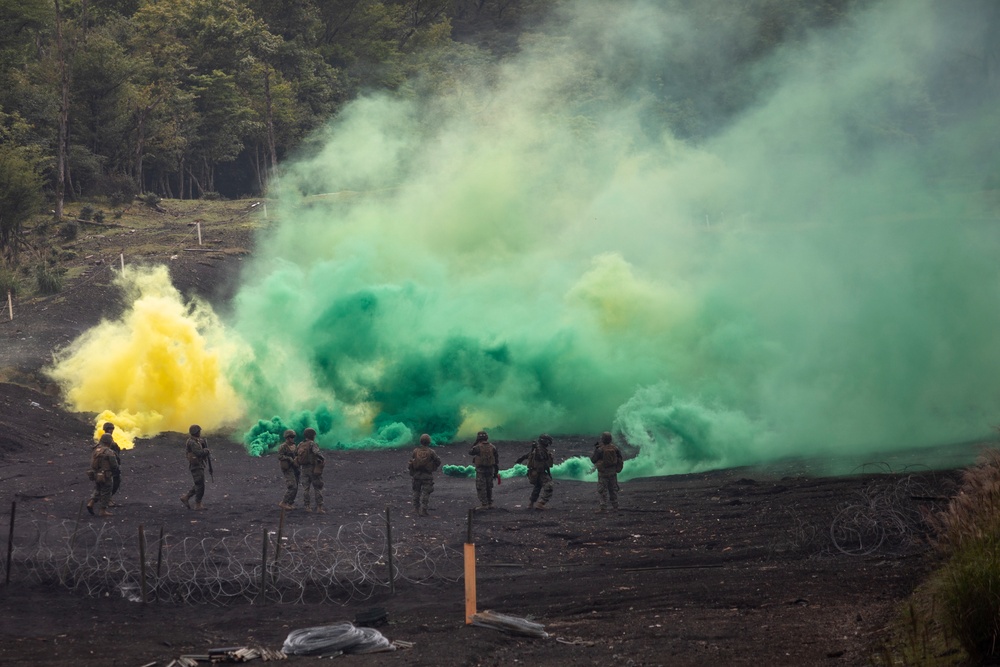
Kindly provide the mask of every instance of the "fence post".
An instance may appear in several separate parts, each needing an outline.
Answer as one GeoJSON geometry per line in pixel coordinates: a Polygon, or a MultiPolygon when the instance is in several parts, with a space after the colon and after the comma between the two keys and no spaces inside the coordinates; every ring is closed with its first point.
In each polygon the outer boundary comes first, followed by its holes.
{"type": "Polygon", "coordinates": [[[10,523],[7,548],[6,570],[5,579],[5,585],[9,585],[11,576],[13,540],[15,520],[16,506],[16,501],[12,501],[10,523]]]}
{"type": "Polygon", "coordinates": [[[143,603],[147,603],[146,560],[146,547],[144,529],[144,525],[140,523],[138,527],[139,547],[140,571],[140,587],[141,599],[143,603]]]}
{"type": "Polygon", "coordinates": [[[266,602],[266,585],[267,563],[268,542],[267,527],[262,527],[262,551],[261,570],[259,598],[266,602]]]}
{"type": "Polygon", "coordinates": [[[164,530],[162,525],[159,532],[158,549],[156,572],[156,598],[158,601],[158,592],[160,584],[162,557],[164,530]]]}
{"type": "Polygon", "coordinates": [[[8,302],[9,320],[13,320],[12,300],[12,296],[11,291],[8,291],[8,302]]]}
{"type": "Polygon", "coordinates": [[[74,529],[69,542],[66,563],[62,571],[60,578],[60,583],[65,584],[65,580],[68,574],[70,562],[73,557],[73,552],[75,541],[83,511],[86,501],[81,501],[81,503],[74,529]]]}
{"type": "Polygon", "coordinates": [[[387,505],[385,510],[386,520],[387,549],[388,561],[388,572],[390,593],[394,594],[394,574],[393,549],[390,510],[390,506],[387,505]]]}
{"type": "Polygon", "coordinates": [[[466,624],[472,624],[472,617],[476,612],[475,548],[472,538],[473,514],[473,510],[469,509],[468,513],[467,534],[467,540],[464,546],[464,566],[466,613],[466,624]]]}

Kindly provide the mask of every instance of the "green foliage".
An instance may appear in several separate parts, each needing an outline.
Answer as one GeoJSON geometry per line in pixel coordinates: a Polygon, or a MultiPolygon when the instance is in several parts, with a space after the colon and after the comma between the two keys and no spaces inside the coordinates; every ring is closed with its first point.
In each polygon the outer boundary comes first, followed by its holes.
{"type": "Polygon", "coordinates": [[[63,286],[63,278],[64,270],[43,264],[39,264],[35,266],[34,275],[39,293],[45,295],[50,295],[55,294],[61,291],[63,286]]]}
{"type": "Polygon", "coordinates": [[[13,295],[17,295],[20,290],[20,281],[15,270],[7,265],[0,263],[0,292],[5,302],[8,292],[13,295]]]}
{"type": "Polygon", "coordinates": [[[37,167],[28,150],[8,144],[1,144],[0,149],[0,252],[7,250],[17,250],[18,239],[23,223],[32,215],[38,211],[42,201],[42,179],[37,167]]]}
{"type": "Polygon", "coordinates": [[[985,450],[975,465],[964,471],[960,488],[945,510],[929,518],[936,535],[936,545],[947,558],[934,577],[932,589],[939,606],[936,612],[940,623],[958,642],[967,654],[978,664],[987,659],[1000,656],[1000,449],[985,450]]]}
{"type": "Polygon", "coordinates": [[[95,212],[95,208],[88,204],[82,207],[78,216],[79,219],[85,221],[90,221],[93,217],[95,212]]]}
{"type": "MultiPolygon", "coordinates": [[[[938,588],[945,623],[967,653],[979,664],[989,658],[1000,656],[1000,534],[993,532],[967,540],[949,559],[939,574],[938,588]]],[[[1000,520],[994,529],[1000,529],[1000,520]]]]}
{"type": "Polygon", "coordinates": [[[80,226],[78,222],[74,220],[69,220],[60,225],[58,231],[60,238],[66,241],[71,241],[76,239],[79,233],[80,226]]]}

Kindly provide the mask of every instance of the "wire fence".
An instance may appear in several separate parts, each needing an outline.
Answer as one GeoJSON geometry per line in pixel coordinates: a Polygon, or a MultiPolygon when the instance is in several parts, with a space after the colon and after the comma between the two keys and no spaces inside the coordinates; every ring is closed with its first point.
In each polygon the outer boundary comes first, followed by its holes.
{"type": "Polygon", "coordinates": [[[396,536],[390,550],[385,521],[373,518],[332,528],[297,528],[282,536],[271,530],[255,535],[194,538],[162,533],[146,536],[141,525],[135,534],[124,534],[116,526],[65,521],[51,523],[32,521],[16,526],[11,542],[10,563],[0,562],[3,578],[45,584],[57,584],[89,597],[120,596],[131,600],[223,605],[241,602],[292,604],[328,602],[346,604],[387,592],[402,582],[415,585],[458,581],[463,575],[463,553],[444,544],[421,544],[422,535],[396,536]]]}

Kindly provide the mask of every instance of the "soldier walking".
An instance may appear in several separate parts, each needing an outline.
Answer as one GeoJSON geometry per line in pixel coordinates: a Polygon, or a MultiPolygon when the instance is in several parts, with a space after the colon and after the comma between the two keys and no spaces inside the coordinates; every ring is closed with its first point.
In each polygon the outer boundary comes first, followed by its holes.
{"type": "MultiPolygon", "coordinates": [[[[120,471],[121,469],[121,448],[113,439],[113,432],[115,428],[114,424],[110,422],[104,422],[103,427],[104,433],[112,436],[110,447],[113,451],[118,464],[114,471],[111,494],[112,496],[116,495],[120,487],[121,479],[120,471]]],[[[115,502],[111,502],[108,506],[114,506],[115,502]]]]}
{"type": "Polygon", "coordinates": [[[307,512],[311,512],[310,501],[311,490],[315,490],[315,512],[324,513],[322,489],[324,485],[322,475],[325,464],[325,459],[315,441],[316,431],[312,428],[305,428],[303,435],[303,439],[298,445],[296,452],[296,461],[300,468],[300,475],[303,488],[303,503],[307,512]]]}
{"type": "Polygon", "coordinates": [[[189,429],[189,437],[185,443],[186,455],[193,481],[193,485],[190,491],[180,497],[181,501],[188,509],[192,509],[189,500],[194,497],[196,503],[193,509],[198,510],[203,510],[202,500],[205,492],[205,467],[210,458],[210,452],[207,447],[206,439],[200,437],[201,427],[193,424],[189,429]]]}
{"type": "Polygon", "coordinates": [[[296,460],[296,446],[294,439],[296,434],[294,430],[289,429],[284,432],[284,440],[278,449],[278,458],[280,467],[286,486],[286,491],[282,501],[278,505],[282,508],[288,510],[294,509],[294,502],[298,489],[300,477],[300,470],[296,460]]]}
{"type": "Polygon", "coordinates": [[[429,497],[433,491],[434,482],[433,473],[437,471],[441,465],[441,461],[438,455],[430,448],[431,438],[428,434],[422,434],[420,438],[418,447],[413,450],[409,463],[409,471],[412,479],[413,501],[418,516],[428,516],[429,497]]]}
{"type": "Polygon", "coordinates": [[[468,455],[475,457],[473,462],[476,469],[476,486],[477,494],[480,504],[480,509],[490,509],[494,508],[492,495],[494,479],[499,475],[499,458],[497,449],[489,440],[488,434],[484,431],[477,432],[476,440],[468,455]]]}
{"type": "Polygon", "coordinates": [[[605,512],[609,500],[614,509],[619,509],[618,498],[618,492],[617,473],[623,469],[623,457],[619,449],[613,444],[611,432],[604,432],[599,442],[595,444],[595,449],[590,458],[595,465],[598,473],[598,494],[600,503],[598,511],[605,512]]]}
{"type": "Polygon", "coordinates": [[[91,465],[88,477],[96,483],[93,494],[87,505],[87,509],[90,514],[95,515],[95,505],[98,511],[96,516],[105,517],[113,516],[107,510],[111,496],[115,471],[118,469],[118,462],[110,445],[114,442],[110,433],[104,433],[92,451],[91,465]]]}
{"type": "Polygon", "coordinates": [[[529,482],[533,485],[528,509],[544,510],[553,493],[553,483],[551,473],[551,468],[554,462],[553,452],[548,449],[552,442],[552,437],[543,433],[533,445],[530,452],[518,458],[516,463],[527,462],[529,482]]]}

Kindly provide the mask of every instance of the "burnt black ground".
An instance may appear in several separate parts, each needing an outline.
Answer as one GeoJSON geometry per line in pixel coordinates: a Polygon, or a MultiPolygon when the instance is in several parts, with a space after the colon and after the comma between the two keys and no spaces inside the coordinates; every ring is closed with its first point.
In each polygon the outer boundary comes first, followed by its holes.
{"type": "MultiPolygon", "coordinates": [[[[849,539],[836,543],[837,528],[875,499],[889,498],[892,516],[918,517],[921,509],[934,510],[954,489],[955,471],[928,471],[917,454],[887,462],[857,461],[858,475],[823,477],[817,462],[792,461],[770,466],[628,481],[622,485],[621,512],[598,514],[593,484],[559,480],[549,512],[526,511],[529,489],[526,479],[507,480],[496,490],[497,510],[475,514],[478,607],[542,622],[550,638],[520,638],[464,623],[464,583],[458,578],[420,585],[404,582],[366,598],[314,604],[134,602],[121,595],[91,598],[55,583],[38,583],[14,563],[10,585],[0,586],[0,665],[164,665],[177,656],[223,646],[262,645],[277,650],[291,630],[349,620],[374,606],[386,609],[390,623],[380,629],[389,639],[413,642],[413,649],[342,659],[352,665],[510,665],[516,662],[556,665],[866,665],[882,640],[887,622],[935,563],[916,521],[871,552],[854,551],[849,539]]],[[[5,557],[12,502],[16,504],[16,540],[36,526],[98,522],[80,510],[91,489],[85,476],[93,416],[65,412],[57,392],[39,372],[55,348],[121,307],[106,277],[75,282],[61,296],[24,307],[15,322],[0,322],[0,368],[9,382],[0,383],[0,538],[5,557]]],[[[186,511],[177,499],[190,483],[181,449],[185,436],[173,433],[142,441],[123,455],[123,486],[109,523],[123,536],[165,534],[169,540],[242,536],[259,545],[263,530],[277,530],[282,486],[275,457],[250,458],[238,442],[209,433],[216,468],[201,513],[186,511]]],[[[473,480],[438,476],[429,518],[411,513],[406,451],[332,452],[326,474],[327,515],[288,513],[285,532],[382,520],[389,507],[396,545],[441,549],[443,570],[454,572],[466,539],[468,511],[476,503],[473,480]]],[[[239,269],[239,255],[180,257],[170,265],[181,290],[224,299],[225,285],[239,269]]],[[[556,460],[589,452],[597,434],[555,437],[556,460]]],[[[467,441],[439,448],[444,464],[469,464],[467,441]]],[[[499,441],[501,456],[508,462],[527,451],[528,443],[499,441]]],[[[972,458],[974,445],[946,451],[957,461],[972,458]]],[[[224,226],[210,232],[226,244],[224,226]]],[[[292,658],[287,664],[305,664],[309,658],[292,658]]],[[[875,526],[886,518],[871,513],[875,526]]]]}

